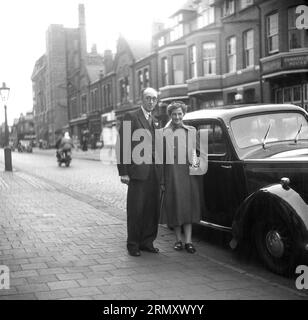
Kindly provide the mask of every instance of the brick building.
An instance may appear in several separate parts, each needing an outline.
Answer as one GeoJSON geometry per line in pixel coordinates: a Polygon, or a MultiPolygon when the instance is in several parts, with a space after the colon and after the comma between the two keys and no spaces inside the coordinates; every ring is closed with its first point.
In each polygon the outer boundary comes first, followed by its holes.
{"type": "MultiPolygon", "coordinates": [[[[60,124],[80,139],[94,135],[95,141],[113,133],[116,121],[121,119],[124,113],[137,107],[141,102],[141,89],[150,86],[158,89],[160,93],[160,104],[156,111],[162,122],[166,121],[166,104],[173,100],[182,100],[188,104],[190,110],[214,107],[232,103],[292,102],[308,109],[308,30],[297,30],[295,26],[296,15],[295,7],[306,1],[268,0],[189,0],[181,7],[176,9],[167,26],[160,23],[153,24],[153,38],[142,41],[119,36],[115,55],[108,49],[100,56],[93,47],[91,54],[86,52],[85,14],[83,5],[79,5],[79,27],[75,29],[63,29],[53,26],[55,36],[49,38],[58,40],[52,55],[47,53],[37,62],[34,85],[36,93],[35,105],[37,110],[47,110],[43,112],[48,121],[48,110],[52,99],[46,94],[46,103],[39,102],[44,100],[38,97],[44,82],[49,86],[49,68],[51,57],[66,58],[66,67],[67,81],[61,82],[60,68],[53,71],[58,77],[57,85],[52,85],[55,90],[64,90],[57,94],[53,101],[62,101],[56,105],[65,106],[65,89],[67,96],[67,108],[63,107],[67,112],[67,120],[60,124]]],[[[35,120],[39,116],[35,112],[35,120]]],[[[56,65],[60,66],[59,60],[56,65]]]]}

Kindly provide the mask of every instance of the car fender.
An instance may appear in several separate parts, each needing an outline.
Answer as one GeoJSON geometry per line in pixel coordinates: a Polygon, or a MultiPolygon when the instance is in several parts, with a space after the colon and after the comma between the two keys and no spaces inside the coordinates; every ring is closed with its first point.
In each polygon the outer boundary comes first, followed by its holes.
{"type": "Polygon", "coordinates": [[[247,239],[250,235],[252,230],[251,228],[255,219],[259,216],[264,216],[264,212],[259,212],[260,209],[264,209],[264,205],[267,209],[271,210],[269,204],[273,204],[280,209],[279,213],[284,220],[288,222],[297,237],[297,240],[302,243],[308,239],[308,206],[298,193],[293,188],[286,188],[279,184],[275,184],[260,189],[246,198],[237,211],[232,225],[233,243],[232,247],[235,247],[242,240],[247,239]]]}

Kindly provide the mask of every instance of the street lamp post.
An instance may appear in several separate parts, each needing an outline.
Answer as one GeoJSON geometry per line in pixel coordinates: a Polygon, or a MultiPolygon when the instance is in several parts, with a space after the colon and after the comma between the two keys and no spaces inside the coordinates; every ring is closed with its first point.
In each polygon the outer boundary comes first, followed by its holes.
{"type": "Polygon", "coordinates": [[[6,104],[8,100],[10,89],[11,88],[6,87],[6,85],[4,81],[0,90],[0,94],[2,101],[4,105],[5,117],[5,131],[4,148],[5,168],[6,171],[12,171],[12,164],[11,149],[9,146],[9,133],[7,119],[7,106],[6,104]]]}

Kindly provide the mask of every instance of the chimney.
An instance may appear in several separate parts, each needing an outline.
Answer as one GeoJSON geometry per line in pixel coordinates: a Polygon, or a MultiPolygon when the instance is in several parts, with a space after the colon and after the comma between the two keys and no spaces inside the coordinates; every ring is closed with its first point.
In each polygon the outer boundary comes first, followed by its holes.
{"type": "Polygon", "coordinates": [[[91,53],[93,54],[97,54],[97,45],[95,44],[93,44],[91,49],[91,53]]]}
{"type": "Polygon", "coordinates": [[[111,50],[105,50],[104,53],[104,63],[106,74],[107,74],[112,71],[113,65],[113,55],[111,50]]]}
{"type": "Polygon", "coordinates": [[[81,54],[81,58],[85,61],[86,56],[87,52],[87,47],[86,32],[85,13],[85,9],[84,4],[79,4],[78,11],[79,9],[79,28],[80,42],[81,54]]]}

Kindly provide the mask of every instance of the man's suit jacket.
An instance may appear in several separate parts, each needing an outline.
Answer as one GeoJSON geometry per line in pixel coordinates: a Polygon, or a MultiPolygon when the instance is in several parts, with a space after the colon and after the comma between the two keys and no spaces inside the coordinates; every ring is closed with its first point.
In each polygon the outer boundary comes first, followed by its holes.
{"type": "MultiPolygon", "coordinates": [[[[155,129],[159,129],[160,127],[158,120],[152,116],[153,122],[151,127],[143,112],[143,111],[140,107],[139,109],[126,113],[120,127],[118,139],[117,144],[119,144],[120,149],[117,153],[118,171],[120,176],[127,175],[132,179],[141,180],[146,180],[149,176],[151,166],[154,165],[155,153],[154,141],[155,137],[155,129]],[[137,129],[147,129],[149,133],[147,140],[152,146],[152,151],[151,156],[152,160],[152,164],[146,164],[144,163],[140,164],[136,164],[132,156],[134,148],[142,142],[138,141],[132,141],[131,137],[137,129]],[[129,137],[131,142],[131,147],[127,143],[123,143],[123,141],[128,139],[128,138],[123,130],[123,122],[128,120],[131,124],[131,136],[129,137]],[[126,159],[130,158],[131,162],[130,164],[125,164],[123,160],[126,156],[126,159]],[[123,131],[125,136],[123,138],[123,131]]],[[[159,171],[161,167],[156,166],[157,170],[159,171]]],[[[158,171],[158,178],[160,178],[160,175],[158,171]]]]}

